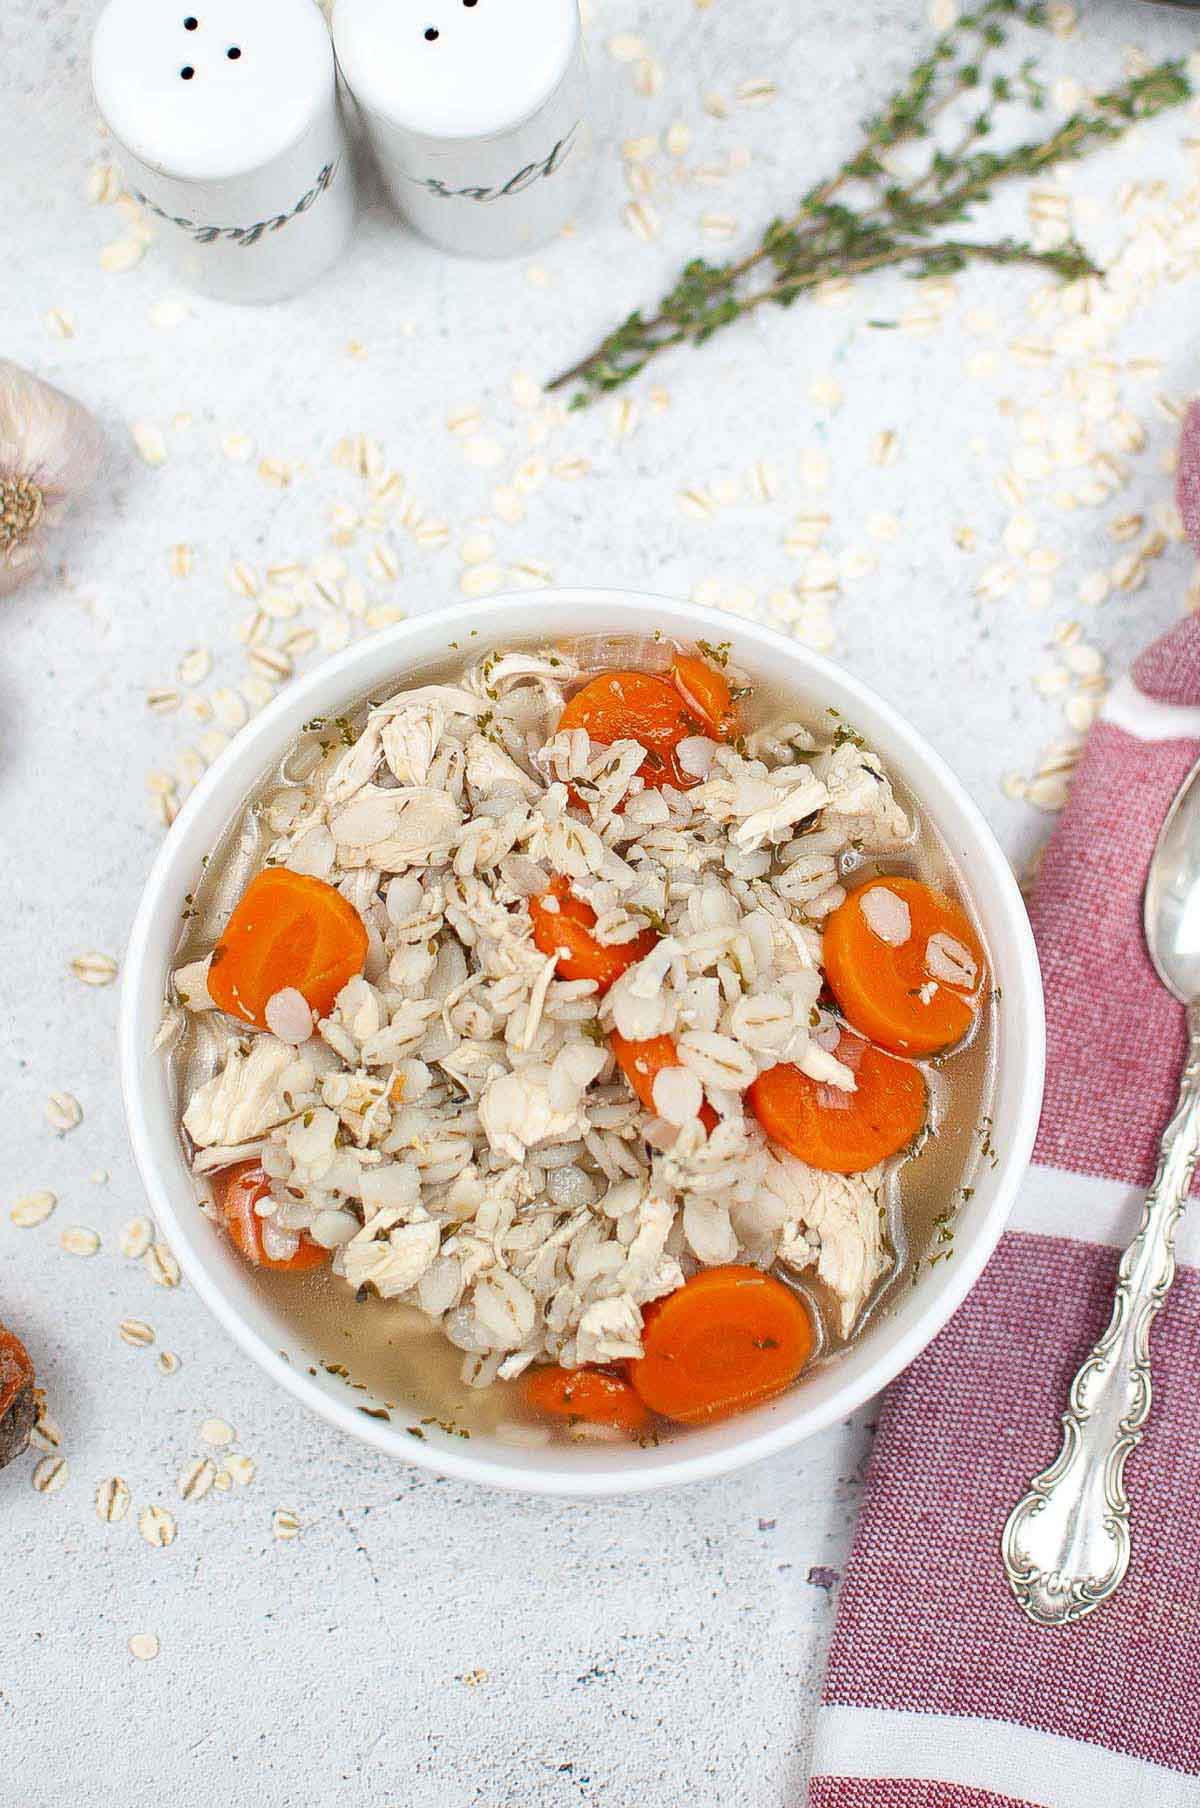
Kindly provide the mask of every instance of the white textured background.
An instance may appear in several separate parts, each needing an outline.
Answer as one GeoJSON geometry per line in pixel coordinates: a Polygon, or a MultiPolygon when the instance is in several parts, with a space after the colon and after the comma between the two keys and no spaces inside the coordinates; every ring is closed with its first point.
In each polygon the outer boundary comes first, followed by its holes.
{"type": "MultiPolygon", "coordinates": [[[[217,669],[200,694],[246,675],[234,629],[252,606],[226,586],[227,567],[320,556],[336,500],[362,506],[362,485],[330,459],[345,434],[371,434],[450,541],[426,551],[397,524],[398,581],[384,588],[368,577],[369,532],[341,553],[377,606],[423,610],[459,593],[461,536],[526,457],[591,460],[580,481],[547,476],[518,523],[491,522],[497,583],[530,558],[561,580],[704,592],[768,614],[804,569],[783,543],[801,509],[828,511],[833,555],[871,548],[879,565],[799,623],[901,706],[953,762],[1021,862],[1048,821],[1000,786],[1064,735],[1063,697],[1038,694],[1056,631],[1071,623],[1116,666],[1184,606],[1191,554],[1171,543],[1138,589],[1085,605],[1078,586],[1128,552],[1108,524],[1166,500],[1174,405],[1195,385],[1196,207],[1187,113],[1155,125],[1070,178],[1080,234],[1112,257],[1129,241],[1116,311],[1103,299],[1092,345],[1035,301],[1036,274],[968,273],[924,333],[868,325],[928,304],[898,277],[869,283],[845,305],[765,318],[657,371],[670,402],[616,438],[609,405],[565,423],[521,412],[510,394],[514,371],[545,377],[630,306],[652,299],[696,240],[705,209],[730,215],[738,243],[852,146],[858,116],[884,94],[928,32],[914,5],[596,0],[592,56],[609,141],[579,234],[523,265],[478,267],[438,257],[372,210],[344,264],[314,292],[285,307],[243,313],[200,302],[170,331],[151,323],[172,288],[154,247],[125,275],[101,271],[100,248],[130,231],[118,209],[84,200],[86,164],[101,151],[85,88],[91,4],[8,0],[0,17],[0,349],[79,394],[103,420],[112,454],[104,484],[56,550],[66,565],[0,614],[0,1077],[7,1106],[0,1222],[0,1313],[25,1335],[61,1427],[69,1480],[56,1494],[35,1493],[26,1457],[0,1476],[0,1804],[305,1805],[339,1800],[391,1808],[632,1808],[796,1803],[834,1594],[829,1585],[846,1556],[869,1443],[871,1411],[787,1457],[714,1485],[628,1503],[558,1504],[488,1496],[388,1464],[322,1429],[248,1370],[187,1290],[161,1291],[117,1252],[119,1226],[141,1207],[122,1131],[112,1044],[115,991],[87,991],[66,970],[82,949],[119,950],[160,830],[145,783],[152,769],[178,776],[207,726],[187,710],[159,719],[144,704],[190,646],[211,647],[217,669]],[[685,120],[694,130],[688,168],[749,149],[748,167],[717,187],[671,186],[666,155],[654,158],[661,237],[645,244],[627,229],[619,142],[685,120]],[[258,1469],[251,1485],[187,1505],[174,1482],[212,1413],[227,1419],[258,1469]],[[741,476],[761,458],[779,475],[773,501],[739,496],[699,521],[680,510],[678,491],[741,476]],[[1119,453],[1126,482],[1102,505],[1065,507],[1099,452],[1130,439],[1134,420],[1146,445],[1119,453]],[[123,1314],[147,1318],[183,1366],[169,1379],[115,1334],[123,1314]],[[457,403],[478,406],[500,463],[473,464],[443,421],[457,403]],[[642,34],[663,76],[645,96],[605,45],[620,32],[642,34]],[[102,1525],[91,1506],[98,1480],[123,1475],[135,1502],[122,1524],[102,1525]],[[154,1550],[137,1534],[137,1512],[157,1500],[178,1516],[176,1542],[154,1550]],[[46,1225],[18,1231],[6,1207],[35,1186],[60,1196],[46,1225]],[[85,1121],[59,1140],[42,1115],[52,1088],[77,1094],[85,1121]],[[134,452],[132,422],[161,427],[168,461],[151,469],[134,452]],[[58,1246],[72,1223],[100,1232],[101,1253],[82,1261],[58,1246]],[[766,74],[780,86],[773,106],[739,107],[737,85],[766,74]],[[900,436],[897,462],[879,470],[868,447],[888,427],[900,436]],[[1028,482],[1025,501],[996,488],[1015,451],[1028,482]],[[1050,585],[1030,587],[1029,551],[1058,554],[1050,585]],[[254,438],[255,458],[234,464],[220,450],[232,430],[254,438]],[[296,467],[287,490],[257,476],[263,455],[296,467]],[[162,1641],[156,1662],[135,1662],[126,1641],[144,1631],[162,1641]],[[191,578],[169,575],[174,543],[196,549],[191,578]],[[271,1535],[278,1506],[303,1523],[292,1543],[271,1535]],[[998,563],[1005,595],[988,600],[974,586],[998,563]],[[896,516],[896,538],[871,539],[872,512],[896,516]],[[1018,452],[1058,434],[1046,465],[1018,452]],[[69,340],[46,328],[52,308],[71,316],[69,340]],[[703,110],[711,92],[730,102],[725,120],[703,110]]],[[[1109,81],[1134,42],[1161,56],[1192,47],[1189,15],[1115,0],[1090,0],[1086,30],[1039,45],[1049,75],[1109,81]]]]}

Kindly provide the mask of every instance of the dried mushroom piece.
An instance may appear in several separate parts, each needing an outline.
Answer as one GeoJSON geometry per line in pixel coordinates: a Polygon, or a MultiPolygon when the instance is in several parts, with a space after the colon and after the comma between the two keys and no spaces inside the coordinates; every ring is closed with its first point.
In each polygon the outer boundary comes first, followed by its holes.
{"type": "Polygon", "coordinates": [[[23,1345],[0,1322],[0,1468],[21,1454],[27,1447],[36,1416],[33,1366],[23,1345]]]}

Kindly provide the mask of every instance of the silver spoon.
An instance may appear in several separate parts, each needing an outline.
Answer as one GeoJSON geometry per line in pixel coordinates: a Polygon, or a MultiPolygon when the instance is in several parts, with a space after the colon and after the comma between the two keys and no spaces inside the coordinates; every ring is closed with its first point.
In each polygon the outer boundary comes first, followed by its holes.
{"type": "Polygon", "coordinates": [[[1058,1458],[1032,1482],[1006,1522],[1001,1544],[1004,1570],[1020,1604],[1035,1624],[1058,1627],[1080,1620],[1113,1595],[1126,1573],[1130,1556],[1130,1511],[1122,1480],[1126,1459],[1140,1442],[1151,1403],[1149,1335],[1175,1274],[1174,1231],[1189,1191],[1200,1145],[1200,762],[1179,789],[1157,840],[1146,883],[1143,922],[1148,951],[1162,984],[1187,1008],[1188,1047],[1176,1108],[1162,1135],[1158,1164],[1138,1232],[1122,1256],[1110,1323],[1074,1378],[1062,1420],[1064,1435],[1058,1458]]]}

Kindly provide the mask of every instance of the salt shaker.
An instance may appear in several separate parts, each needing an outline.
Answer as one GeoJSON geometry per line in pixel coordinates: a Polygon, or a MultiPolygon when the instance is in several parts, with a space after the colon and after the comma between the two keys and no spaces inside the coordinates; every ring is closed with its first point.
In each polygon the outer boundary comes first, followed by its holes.
{"type": "Polygon", "coordinates": [[[159,219],[162,240],[181,280],[206,295],[234,302],[264,302],[285,298],[309,284],[335,261],[348,241],[354,214],[352,176],[337,99],[336,70],[328,29],[313,0],[109,0],[93,38],[92,77],[96,101],[117,145],[131,191],[159,219]]]}
{"type": "Polygon", "coordinates": [[[591,141],[585,116],[586,86],[578,0],[353,0],[334,0],[333,37],[341,74],[357,104],[392,198],[403,217],[428,240],[449,251],[476,257],[503,257],[528,251],[557,233],[579,204],[591,141]]]}

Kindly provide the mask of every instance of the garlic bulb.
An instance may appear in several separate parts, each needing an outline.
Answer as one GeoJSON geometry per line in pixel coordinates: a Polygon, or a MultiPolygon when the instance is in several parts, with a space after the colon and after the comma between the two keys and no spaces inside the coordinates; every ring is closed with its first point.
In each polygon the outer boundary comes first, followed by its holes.
{"type": "Polygon", "coordinates": [[[99,467],[101,437],[94,420],[78,402],[7,360],[0,359],[0,596],[8,594],[38,569],[44,556],[47,530],[58,522],[73,500],[93,483],[99,467]]]}

